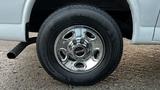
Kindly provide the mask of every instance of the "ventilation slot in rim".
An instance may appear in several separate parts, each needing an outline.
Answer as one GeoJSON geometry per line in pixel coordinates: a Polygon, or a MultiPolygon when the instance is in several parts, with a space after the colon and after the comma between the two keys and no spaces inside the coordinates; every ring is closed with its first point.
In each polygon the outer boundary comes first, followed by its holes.
{"type": "Polygon", "coordinates": [[[71,39],[69,38],[73,37],[73,32],[71,32],[67,33],[64,37],[64,39],[71,39]]]}
{"type": "Polygon", "coordinates": [[[61,59],[65,59],[66,57],[65,52],[64,51],[60,51],[59,53],[61,57],[61,59]]]}
{"type": "Polygon", "coordinates": [[[84,68],[84,64],[82,63],[77,63],[76,62],[75,67],[80,68],[84,68]]]}
{"type": "Polygon", "coordinates": [[[86,32],[86,36],[90,38],[91,39],[95,39],[95,37],[92,33],[88,32],[86,32]]]}
{"type": "Polygon", "coordinates": [[[95,50],[94,53],[94,58],[97,59],[98,59],[100,53],[99,50],[95,50]]]}

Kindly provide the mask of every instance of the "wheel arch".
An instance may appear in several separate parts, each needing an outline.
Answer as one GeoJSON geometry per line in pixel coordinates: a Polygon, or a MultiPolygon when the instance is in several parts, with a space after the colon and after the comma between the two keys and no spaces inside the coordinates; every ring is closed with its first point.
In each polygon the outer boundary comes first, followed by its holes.
{"type": "Polygon", "coordinates": [[[135,42],[136,36],[138,33],[135,31],[140,29],[140,23],[139,10],[139,2],[135,0],[127,0],[128,4],[129,5],[132,17],[132,21],[133,27],[132,26],[133,31],[132,36],[132,41],[135,42]]]}
{"type": "MultiPolygon", "coordinates": [[[[136,28],[138,30],[140,27],[139,11],[138,6],[139,8],[138,4],[138,1],[134,0],[126,0],[126,1],[128,4],[131,14],[132,18],[131,16],[132,20],[132,26],[133,24],[132,31],[132,37],[130,39],[132,38],[133,41],[136,37],[136,33],[137,35],[136,28]]],[[[25,7],[24,7],[22,23],[26,23],[25,24],[31,21],[31,19],[32,21],[31,16],[33,12],[34,7],[36,3],[37,2],[40,0],[27,0],[26,3],[25,7]]],[[[27,30],[26,32],[28,32],[27,30]]]]}
{"type": "Polygon", "coordinates": [[[32,10],[36,1],[37,0],[26,0],[25,5],[23,10],[22,23],[26,23],[30,21],[30,17],[31,17],[32,10]]]}

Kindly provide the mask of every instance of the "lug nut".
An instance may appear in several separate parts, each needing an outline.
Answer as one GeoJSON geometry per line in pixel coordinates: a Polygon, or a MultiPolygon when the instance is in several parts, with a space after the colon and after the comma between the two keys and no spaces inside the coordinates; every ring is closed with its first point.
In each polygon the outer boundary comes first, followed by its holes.
{"type": "Polygon", "coordinates": [[[75,40],[73,40],[73,44],[76,45],[77,43],[77,41],[75,40]]]}
{"type": "Polygon", "coordinates": [[[80,43],[83,44],[84,44],[85,40],[83,39],[81,39],[80,43]]]}

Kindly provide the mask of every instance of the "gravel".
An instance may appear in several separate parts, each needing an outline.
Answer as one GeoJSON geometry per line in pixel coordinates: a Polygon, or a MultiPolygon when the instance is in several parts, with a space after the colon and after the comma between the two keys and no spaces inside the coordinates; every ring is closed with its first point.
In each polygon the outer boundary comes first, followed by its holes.
{"type": "Polygon", "coordinates": [[[129,40],[124,39],[124,52],[123,57],[119,66],[114,73],[104,80],[92,86],[83,87],[69,86],[51,78],[44,70],[40,64],[37,57],[36,52],[36,46],[35,44],[31,45],[24,50],[15,60],[11,60],[6,57],[7,52],[13,48],[17,43],[18,42],[0,41],[0,90],[83,90],[95,90],[99,89],[104,90],[108,89],[109,90],[160,90],[160,46],[158,45],[132,45],[129,40]]]}

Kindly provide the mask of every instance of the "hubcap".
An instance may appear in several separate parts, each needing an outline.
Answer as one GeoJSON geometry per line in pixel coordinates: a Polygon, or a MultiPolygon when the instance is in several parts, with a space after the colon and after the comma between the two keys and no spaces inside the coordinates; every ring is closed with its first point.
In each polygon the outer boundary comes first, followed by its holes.
{"type": "Polygon", "coordinates": [[[84,56],[86,52],[86,51],[85,47],[81,46],[79,46],[75,48],[74,51],[75,56],[80,57],[84,56]]]}
{"type": "Polygon", "coordinates": [[[82,25],[74,25],[76,26],[72,26],[64,30],[59,34],[57,38],[54,46],[54,50],[56,58],[56,59],[61,66],[65,69],[71,72],[78,73],[84,73],[90,71],[94,69],[99,65],[102,60],[104,56],[105,51],[104,53],[105,48],[103,42],[103,40],[99,33],[94,29],[90,27],[82,25]]]}

